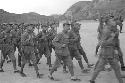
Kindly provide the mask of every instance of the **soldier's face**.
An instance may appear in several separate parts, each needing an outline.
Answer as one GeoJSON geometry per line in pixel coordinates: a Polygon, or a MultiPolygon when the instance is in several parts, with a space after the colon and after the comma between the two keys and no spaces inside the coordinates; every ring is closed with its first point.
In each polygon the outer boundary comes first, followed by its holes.
{"type": "Polygon", "coordinates": [[[47,27],[43,27],[43,30],[46,31],[47,29],[47,27]]]}
{"type": "Polygon", "coordinates": [[[54,24],[50,27],[54,28],[57,27],[57,26],[58,25],[54,24]]]}
{"type": "Polygon", "coordinates": [[[66,31],[70,30],[70,25],[65,25],[63,29],[66,31]]]}
{"type": "Polygon", "coordinates": [[[81,26],[82,25],[78,25],[78,30],[80,30],[81,26]]]}
{"type": "Polygon", "coordinates": [[[109,19],[109,23],[111,26],[115,26],[116,24],[115,20],[113,19],[109,19]]]}

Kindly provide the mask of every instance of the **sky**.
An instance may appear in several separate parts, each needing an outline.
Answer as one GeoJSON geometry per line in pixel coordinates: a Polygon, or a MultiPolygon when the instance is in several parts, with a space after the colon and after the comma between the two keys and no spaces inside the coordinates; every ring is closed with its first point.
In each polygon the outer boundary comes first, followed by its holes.
{"type": "Polygon", "coordinates": [[[38,13],[42,15],[46,15],[59,14],[63,14],[70,6],[79,1],[92,1],[90,0],[0,0],[0,9],[4,9],[4,10],[9,12],[12,13],[20,14],[23,13],[34,12],[38,13]]]}

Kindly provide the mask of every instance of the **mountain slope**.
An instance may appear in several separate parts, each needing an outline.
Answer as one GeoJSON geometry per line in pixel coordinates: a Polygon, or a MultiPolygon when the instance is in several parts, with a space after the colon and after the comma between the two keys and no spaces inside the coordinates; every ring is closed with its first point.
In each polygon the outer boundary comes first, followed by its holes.
{"type": "Polygon", "coordinates": [[[0,9],[0,23],[8,23],[12,22],[19,23],[47,23],[49,21],[54,21],[56,20],[52,17],[54,16],[47,16],[38,14],[34,12],[20,14],[16,14],[7,12],[2,9],[0,9]]]}
{"type": "Polygon", "coordinates": [[[108,10],[110,9],[110,12],[118,13],[119,11],[124,17],[125,15],[125,0],[94,0],[92,1],[80,1],[74,4],[66,11],[64,15],[68,13],[66,12],[72,11],[72,15],[74,19],[80,20],[91,19],[97,19],[99,14],[103,13],[108,11],[109,12],[108,10]]]}

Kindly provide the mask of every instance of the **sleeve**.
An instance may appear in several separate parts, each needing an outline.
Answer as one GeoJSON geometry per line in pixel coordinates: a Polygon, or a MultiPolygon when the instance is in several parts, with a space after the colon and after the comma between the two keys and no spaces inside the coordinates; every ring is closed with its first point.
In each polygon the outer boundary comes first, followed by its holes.
{"type": "Polygon", "coordinates": [[[103,23],[100,23],[98,27],[97,32],[101,33],[103,28],[103,23]]]}
{"type": "Polygon", "coordinates": [[[36,36],[36,40],[38,40],[42,35],[41,31],[40,34],[39,32],[36,36]]]}
{"type": "Polygon", "coordinates": [[[114,45],[114,40],[113,40],[115,36],[115,33],[111,33],[109,37],[108,38],[108,39],[102,41],[102,45],[104,46],[109,45],[114,45]]]}
{"type": "Polygon", "coordinates": [[[77,42],[79,40],[79,36],[72,32],[70,32],[69,35],[71,38],[69,38],[69,41],[72,43],[77,42]],[[73,39],[72,37],[73,35],[73,39]]]}
{"type": "Polygon", "coordinates": [[[62,48],[62,45],[64,44],[60,43],[61,37],[62,39],[62,34],[57,34],[57,35],[53,40],[52,42],[54,46],[58,48],[62,48]]]}
{"type": "Polygon", "coordinates": [[[21,40],[22,44],[23,42],[27,42],[29,40],[27,36],[29,36],[25,33],[21,35],[21,40]]]}
{"type": "Polygon", "coordinates": [[[25,40],[25,34],[22,34],[21,37],[21,42],[24,42],[25,40]]]}

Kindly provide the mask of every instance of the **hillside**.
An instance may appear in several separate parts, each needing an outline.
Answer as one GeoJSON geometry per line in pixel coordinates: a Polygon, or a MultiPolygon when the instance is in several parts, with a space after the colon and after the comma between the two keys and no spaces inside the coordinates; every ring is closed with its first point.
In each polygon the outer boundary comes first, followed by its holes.
{"type": "Polygon", "coordinates": [[[6,11],[5,11],[2,9],[0,9],[0,23],[8,23],[12,22],[15,23],[13,22],[18,23],[47,23],[48,21],[51,22],[56,20],[57,21],[57,19],[56,19],[52,16],[47,16],[38,14],[34,12],[19,14],[10,13],[6,11]]]}
{"type": "Polygon", "coordinates": [[[65,14],[69,12],[70,11],[72,11],[73,18],[76,19],[80,19],[78,20],[83,19],[88,19],[86,17],[87,13],[81,11],[85,11],[89,6],[90,8],[91,2],[92,1],[80,1],[76,3],[71,6],[65,13],[65,14]]]}
{"type": "Polygon", "coordinates": [[[118,13],[119,11],[124,17],[125,15],[125,0],[94,0],[92,1],[80,1],[74,4],[66,11],[64,15],[70,11],[72,11],[72,15],[74,19],[78,20],[82,20],[85,19],[83,20],[88,19],[88,20],[91,19],[97,19],[99,14],[101,14],[105,12],[109,12],[109,8],[110,10],[110,12],[118,13]]]}

